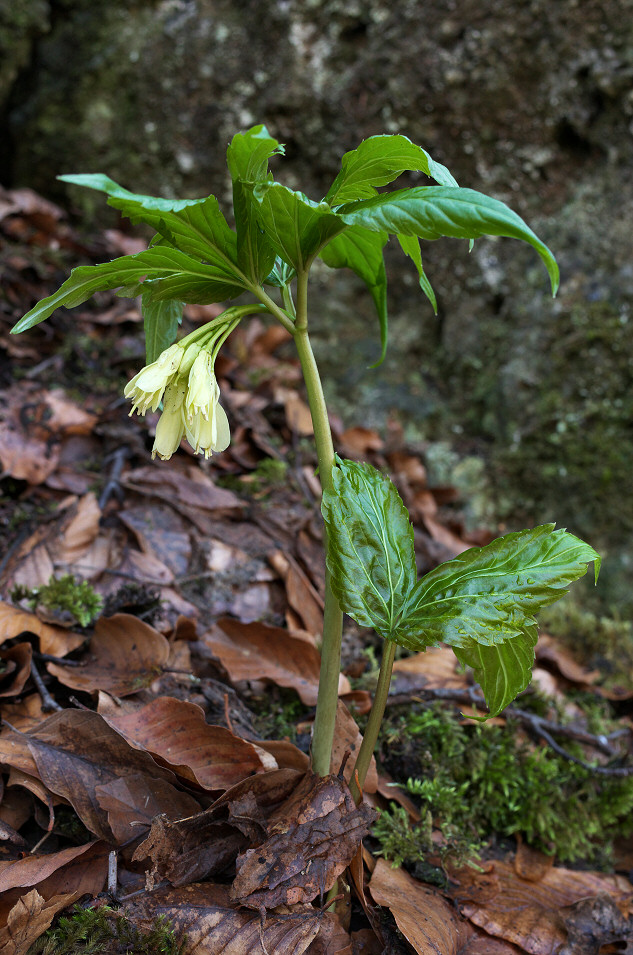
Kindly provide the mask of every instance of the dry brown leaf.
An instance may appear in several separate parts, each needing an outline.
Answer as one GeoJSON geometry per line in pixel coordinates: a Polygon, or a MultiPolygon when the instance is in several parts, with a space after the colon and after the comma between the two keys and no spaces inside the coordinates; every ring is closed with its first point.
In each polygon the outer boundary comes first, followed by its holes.
{"type": "MultiPolygon", "coordinates": [[[[349,783],[354,771],[355,764],[363,737],[356,722],[342,700],[339,699],[337,705],[335,733],[330,764],[330,773],[337,774],[341,768],[346,753],[350,754],[343,771],[345,780],[349,783]]],[[[369,793],[375,793],[377,789],[378,779],[375,759],[372,755],[369,769],[363,787],[363,791],[369,793]]]]}
{"type": "Polygon", "coordinates": [[[178,889],[159,889],[143,898],[126,904],[126,914],[138,924],[149,924],[162,914],[170,921],[177,936],[186,935],[185,955],[253,955],[261,955],[264,951],[274,955],[303,955],[315,938],[323,921],[323,916],[310,907],[305,906],[292,911],[284,910],[268,915],[262,923],[259,914],[240,909],[229,900],[227,887],[205,883],[189,885],[178,889]]]}
{"type": "Polygon", "coordinates": [[[231,788],[208,809],[194,816],[171,823],[160,816],[154,820],[147,838],[135,849],[134,860],[151,859],[152,869],[148,876],[150,886],[165,877],[174,885],[182,885],[208,876],[223,869],[236,858],[237,853],[249,845],[249,837],[258,830],[262,838],[265,834],[263,822],[272,809],[286,799],[296,786],[301,774],[292,769],[283,769],[251,777],[231,788]]]}
{"type": "Polygon", "coordinates": [[[611,950],[620,952],[633,950],[633,918],[624,916],[613,899],[609,895],[602,894],[593,898],[583,899],[565,909],[562,913],[568,934],[568,940],[556,955],[596,955],[605,950],[605,946],[616,946],[611,950]]]}
{"type": "Polygon", "coordinates": [[[74,891],[77,886],[70,888],[73,871],[79,871],[79,862],[86,859],[94,863],[103,858],[107,858],[107,847],[102,843],[94,841],[78,847],[74,846],[57,852],[44,855],[29,855],[18,861],[0,862],[0,893],[4,893],[12,889],[36,886],[46,882],[55,875],[60,875],[60,885],[64,882],[61,891],[74,891]]]}
{"type": "Polygon", "coordinates": [[[377,813],[367,805],[356,807],[346,783],[337,776],[320,777],[308,772],[289,799],[270,818],[267,839],[238,858],[236,866],[237,874],[231,889],[231,897],[242,904],[259,909],[310,901],[325,894],[351,861],[377,813]]]}
{"type": "Polygon", "coordinates": [[[468,682],[466,674],[458,671],[459,664],[452,649],[446,646],[428,648],[423,652],[416,653],[409,657],[395,661],[393,670],[392,693],[408,693],[425,687],[429,689],[444,688],[452,688],[463,689],[467,688],[468,682]]]}
{"type": "MultiPolygon", "coordinates": [[[[284,629],[257,622],[246,624],[224,617],[209,631],[202,635],[201,640],[221,662],[233,681],[268,679],[280,686],[294,688],[304,703],[311,705],[316,704],[320,667],[320,655],[314,646],[284,629]]],[[[349,691],[349,682],[342,675],[339,682],[339,692],[344,693],[349,691]]]]}
{"type": "Polygon", "coordinates": [[[25,739],[36,763],[38,776],[49,790],[67,799],[89,830],[107,841],[112,841],[113,836],[107,812],[102,808],[98,796],[97,787],[106,785],[122,777],[140,775],[146,778],[146,791],[150,793],[155,780],[162,780],[171,784],[176,780],[172,773],[156,764],[149,754],[133,748],[98,714],[91,711],[69,709],[53,714],[25,739]]]}
{"type": "Polygon", "coordinates": [[[50,625],[41,621],[35,614],[27,612],[15,607],[8,603],[0,601],[0,642],[14,638],[24,632],[34,633],[39,639],[39,647],[41,652],[55,656],[62,657],[81,646],[85,639],[82,635],[71,632],[64,628],[50,625]]]}
{"type": "Polygon", "coordinates": [[[378,859],[369,887],[372,896],[379,905],[390,909],[399,929],[418,955],[458,955],[466,934],[453,908],[438,891],[418,882],[401,869],[394,869],[383,859],[378,859]]]}
{"type": "Polygon", "coordinates": [[[187,573],[191,556],[191,526],[168,506],[143,504],[117,512],[117,517],[135,536],[142,551],[150,554],[167,566],[175,576],[181,576],[187,573]]]}
{"type": "MultiPolygon", "coordinates": [[[[238,517],[244,513],[246,506],[244,502],[231,491],[216,486],[209,476],[196,467],[187,466],[180,468],[169,465],[153,464],[127,472],[122,481],[124,486],[141,494],[146,499],[150,496],[163,500],[194,521],[197,527],[202,515],[218,518],[227,517],[238,517]]],[[[199,529],[208,530],[206,523],[199,529]]]]}
{"type": "Polygon", "coordinates": [[[578,663],[571,654],[561,647],[560,643],[545,633],[541,633],[535,651],[536,661],[541,664],[548,663],[552,665],[568,680],[581,686],[592,686],[600,678],[601,674],[599,670],[589,670],[578,663]]]}
{"type": "Polygon", "coordinates": [[[135,693],[151,684],[156,677],[160,675],[169,658],[169,644],[163,635],[134,616],[126,614],[117,614],[111,617],[98,619],[90,644],[90,656],[86,664],[80,668],[68,668],[60,664],[48,663],[47,670],[66,686],[87,692],[102,690],[121,697],[135,693]]]}
{"type": "Polygon", "coordinates": [[[16,901],[7,914],[6,924],[0,928],[0,947],[3,955],[27,955],[30,946],[48,929],[57,913],[81,897],[79,892],[57,895],[47,900],[42,897],[36,889],[32,889],[16,901]]]}
{"type": "Polygon", "coordinates": [[[512,863],[498,861],[493,864],[492,874],[498,882],[498,892],[491,898],[478,904],[468,903],[461,906],[462,913],[491,935],[500,937],[519,946],[531,955],[555,955],[566,941],[567,935],[560,910],[584,898],[607,894],[617,901],[631,895],[631,883],[622,876],[612,876],[591,872],[574,871],[558,867],[550,868],[538,883],[521,879],[516,873],[512,863]]]}
{"type": "MultiPolygon", "coordinates": [[[[7,789],[14,787],[22,787],[30,792],[40,800],[47,808],[49,815],[49,823],[47,827],[48,832],[52,830],[54,823],[54,803],[52,794],[37,777],[32,776],[12,766],[7,783],[7,789]]],[[[59,803],[67,802],[60,797],[56,797],[55,801],[59,803]]]]}
{"type": "Polygon", "coordinates": [[[63,533],[57,540],[54,550],[49,543],[49,551],[56,565],[61,565],[66,567],[73,564],[85,554],[98,535],[101,512],[95,495],[91,492],[79,498],[68,517],[63,533]]]}
{"type": "Polygon", "coordinates": [[[553,866],[554,862],[554,856],[546,854],[530,846],[521,839],[519,833],[519,839],[516,853],[514,859],[514,868],[517,875],[523,879],[532,882],[539,882],[553,866]]]}
{"type": "Polygon", "coordinates": [[[243,779],[266,768],[254,745],[240,738],[224,727],[206,723],[204,711],[198,705],[169,697],[161,697],[132,712],[116,714],[110,710],[104,718],[134,746],[139,746],[157,756],[182,778],[208,790],[226,790],[243,779]]]}
{"type": "Polygon", "coordinates": [[[357,426],[346,429],[340,436],[340,442],[346,453],[351,453],[355,456],[357,455],[364,456],[370,451],[378,451],[382,450],[384,443],[377,431],[361,426],[357,426]]]}
{"type": "Polygon", "coordinates": [[[31,673],[32,648],[29,643],[21,643],[0,652],[0,697],[7,697],[16,696],[21,693],[31,673]]]}
{"type": "Polygon", "coordinates": [[[107,812],[109,824],[117,844],[123,844],[134,839],[143,834],[143,829],[149,829],[153,819],[159,815],[174,819],[188,817],[200,811],[200,804],[191,796],[178,790],[172,785],[164,780],[151,778],[144,774],[130,774],[95,786],[95,795],[100,807],[107,812]]]}
{"type": "Polygon", "coordinates": [[[314,587],[305,573],[293,558],[279,550],[269,554],[268,559],[271,565],[285,582],[287,600],[290,606],[297,614],[307,632],[311,634],[313,639],[323,632],[323,599],[314,587]]]}

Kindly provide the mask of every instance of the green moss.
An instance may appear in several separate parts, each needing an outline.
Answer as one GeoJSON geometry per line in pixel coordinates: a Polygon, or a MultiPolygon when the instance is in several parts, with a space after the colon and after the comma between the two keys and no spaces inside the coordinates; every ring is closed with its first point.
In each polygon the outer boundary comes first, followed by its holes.
{"type": "Polygon", "coordinates": [[[28,955],[118,955],[123,952],[132,955],[183,955],[185,948],[185,940],[177,940],[167,921],[162,917],[147,931],[141,930],[109,906],[105,905],[97,909],[83,909],[76,905],[72,915],[61,917],[56,926],[44,934],[28,951],[28,955]]]}
{"type": "MultiPolygon", "coordinates": [[[[505,727],[460,724],[459,716],[435,705],[391,717],[383,731],[381,746],[384,766],[400,778],[409,774],[407,789],[417,800],[423,813],[430,812],[446,841],[446,851],[462,855],[489,839],[521,834],[528,843],[566,862],[581,860],[607,865],[614,841],[633,830],[633,778],[603,777],[560,757],[547,746],[530,744],[509,721],[505,727]]],[[[392,824],[383,818],[377,834],[385,855],[396,852],[396,858],[413,865],[424,848],[415,829],[407,850],[406,834],[391,810],[392,824]]],[[[576,744],[566,742],[567,750],[582,758],[584,754],[576,744]]],[[[603,720],[602,732],[608,729],[603,720]]]]}
{"type": "Polygon", "coordinates": [[[293,690],[277,687],[271,687],[269,693],[264,698],[256,697],[251,700],[249,705],[254,711],[253,726],[262,739],[288,739],[294,743],[298,742],[297,724],[307,713],[306,707],[300,702],[293,690]]]}
{"type": "Polygon", "coordinates": [[[87,581],[77,581],[73,575],[68,574],[58,578],[52,576],[47,584],[36,588],[15,587],[11,593],[11,598],[17,601],[26,599],[32,610],[41,607],[57,613],[68,614],[82,627],[88,627],[96,618],[102,609],[103,601],[101,597],[87,581]]]}
{"type": "Polygon", "coordinates": [[[245,493],[251,496],[265,497],[274,491],[276,486],[280,484],[285,484],[287,479],[288,463],[281,459],[268,457],[263,459],[251,473],[245,476],[227,475],[216,479],[219,485],[233,491],[245,493]]]}

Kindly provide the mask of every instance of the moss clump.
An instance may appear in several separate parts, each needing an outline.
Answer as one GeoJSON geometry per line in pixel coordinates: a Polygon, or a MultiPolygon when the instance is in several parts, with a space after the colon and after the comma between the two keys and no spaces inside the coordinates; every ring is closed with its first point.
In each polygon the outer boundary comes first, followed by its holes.
{"type": "Polygon", "coordinates": [[[105,905],[97,909],[86,909],[76,906],[71,916],[60,917],[57,926],[45,933],[28,951],[28,955],[123,955],[183,955],[185,948],[185,940],[177,940],[167,921],[161,916],[149,930],[141,930],[109,906],[105,905]]]}
{"type": "MultiPolygon", "coordinates": [[[[586,860],[597,866],[608,864],[614,841],[633,830],[633,777],[609,777],[598,775],[561,757],[546,746],[534,745],[517,733],[517,727],[509,721],[505,727],[460,724],[459,716],[436,705],[393,717],[383,729],[381,747],[384,765],[395,776],[410,774],[406,789],[417,799],[423,812],[429,811],[445,837],[446,849],[462,856],[489,839],[522,834],[528,843],[564,861],[586,860]]],[[[384,816],[376,833],[384,854],[414,865],[425,847],[414,829],[408,849],[401,825],[394,837],[397,819],[391,809],[391,831],[384,816]]],[[[568,741],[565,748],[582,758],[582,750],[568,741]]]]}
{"type": "Polygon", "coordinates": [[[68,615],[82,627],[88,627],[96,618],[102,609],[103,601],[101,597],[87,581],[76,581],[73,575],[68,574],[58,578],[52,576],[47,584],[39,587],[30,589],[21,587],[15,587],[11,593],[12,599],[18,601],[26,599],[28,606],[33,610],[40,607],[57,614],[68,615]]]}

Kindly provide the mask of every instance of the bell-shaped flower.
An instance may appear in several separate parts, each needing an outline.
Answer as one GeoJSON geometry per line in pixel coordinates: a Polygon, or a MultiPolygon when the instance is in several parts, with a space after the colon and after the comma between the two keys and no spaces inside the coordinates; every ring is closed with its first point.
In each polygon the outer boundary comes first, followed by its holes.
{"type": "Polygon", "coordinates": [[[209,458],[213,452],[220,452],[226,449],[230,442],[230,430],[228,420],[224,410],[216,399],[208,416],[204,416],[200,411],[185,420],[185,429],[188,442],[197,453],[204,453],[205,458],[209,458]]]}
{"type": "Polygon", "coordinates": [[[192,365],[188,380],[189,384],[185,401],[185,412],[189,421],[199,413],[208,420],[212,415],[213,410],[219,399],[219,387],[215,378],[213,361],[209,352],[203,349],[197,355],[192,365]]]}
{"type": "Polygon", "coordinates": [[[152,450],[152,459],[157,455],[163,460],[169,459],[179,446],[185,430],[185,421],[183,404],[187,388],[186,379],[180,378],[165,388],[164,409],[157,423],[154,444],[152,450]]]}
{"type": "Polygon", "coordinates": [[[155,361],[145,367],[129,381],[124,390],[124,396],[133,400],[133,405],[130,415],[136,411],[143,416],[149,408],[154,412],[159,406],[166,388],[174,379],[178,373],[184,353],[184,349],[176,343],[165,349],[155,361]]]}

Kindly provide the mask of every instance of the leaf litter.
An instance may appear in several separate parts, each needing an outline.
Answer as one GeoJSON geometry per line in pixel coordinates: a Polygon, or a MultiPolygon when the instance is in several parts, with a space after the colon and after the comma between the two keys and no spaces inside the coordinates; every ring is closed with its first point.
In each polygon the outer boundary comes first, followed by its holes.
{"type": "MultiPolygon", "coordinates": [[[[1,542],[0,547],[0,949],[22,955],[73,903],[98,904],[103,892],[137,925],[148,925],[166,915],[190,955],[260,953],[331,955],[408,951],[454,955],[507,955],[620,951],[633,944],[632,888],[626,875],[566,870],[524,844],[500,857],[451,870],[445,886],[433,885],[372,855],[371,825],[380,810],[396,798],[414,822],[420,813],[406,794],[374,764],[358,808],[346,787],[361,735],[356,718],[367,710],[368,692],[350,683],[367,669],[367,635],[348,626],[331,774],[322,780],[310,773],[307,749],[319,674],[318,640],[323,612],[323,568],[318,486],[308,439],[311,431],[297,364],[286,352],[287,333],[254,320],[236,333],[217,364],[235,439],[226,453],[201,463],[184,448],[169,464],[151,463],[146,425],[127,418],[119,392],[142,356],[137,309],[111,295],[51,320],[49,338],[7,335],[14,321],[54,286],[60,255],[88,263],[128,251],[132,238],[112,230],[90,241],[77,235],[58,208],[28,190],[0,191],[0,254],[6,273],[0,342],[8,358],[0,383],[1,542]],[[90,584],[103,601],[103,612],[84,627],[72,612],[26,597],[65,575],[90,584]],[[289,715],[262,739],[253,710],[278,711],[285,705],[289,715]],[[340,897],[330,912],[325,897],[335,885],[340,897]],[[62,347],[72,327],[73,353],[62,347]]],[[[430,486],[421,456],[407,447],[396,425],[386,440],[367,427],[343,428],[333,421],[336,444],[350,457],[390,471],[414,520],[417,561],[423,571],[489,538],[486,531],[468,532],[448,505],[459,496],[453,488],[430,486]]],[[[470,679],[441,648],[395,662],[392,700],[446,695],[466,709],[470,679]]],[[[569,686],[601,693],[600,674],[586,668],[544,634],[537,649],[540,679],[564,700],[569,686]]],[[[186,329],[213,318],[216,306],[187,306],[186,329]]],[[[629,694],[619,695],[623,732],[630,732],[629,694]]]]}

